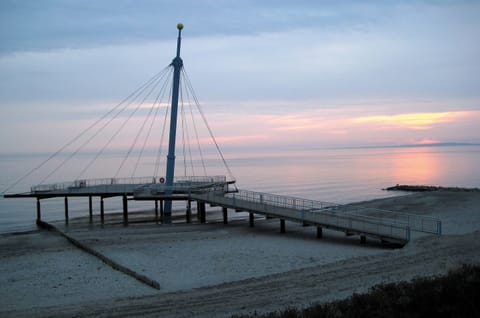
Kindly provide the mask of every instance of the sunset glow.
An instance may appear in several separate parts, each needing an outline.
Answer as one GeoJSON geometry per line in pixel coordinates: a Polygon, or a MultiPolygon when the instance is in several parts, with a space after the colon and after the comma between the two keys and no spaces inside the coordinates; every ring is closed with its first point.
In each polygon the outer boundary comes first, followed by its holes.
{"type": "Polygon", "coordinates": [[[413,129],[420,130],[429,129],[434,125],[457,121],[468,117],[472,115],[478,115],[478,112],[459,111],[461,112],[449,112],[427,113],[412,113],[392,115],[379,115],[355,118],[353,122],[360,123],[368,123],[377,124],[383,127],[394,126],[400,126],[409,129],[413,129]]]}
{"type": "Polygon", "coordinates": [[[98,10],[91,9],[83,11],[91,20],[91,27],[85,28],[85,19],[74,6],[59,4],[54,8],[60,13],[53,15],[49,4],[35,6],[28,2],[4,5],[5,34],[0,51],[0,99],[1,115],[0,153],[55,152],[72,138],[118,105],[111,114],[116,117],[106,129],[99,129],[100,141],[86,148],[102,147],[126,119],[125,132],[112,140],[112,149],[129,148],[133,142],[154,149],[169,128],[167,112],[171,103],[171,74],[166,72],[175,52],[177,18],[173,12],[185,12],[182,48],[183,67],[195,94],[189,93],[187,82],[182,80],[179,113],[186,116],[178,122],[178,130],[187,129],[184,138],[196,136],[196,126],[201,144],[211,143],[209,131],[201,131],[203,121],[196,108],[197,98],[219,145],[239,152],[263,149],[299,149],[441,143],[479,143],[478,124],[480,120],[480,75],[478,30],[480,26],[479,3],[409,1],[404,4],[372,4],[361,1],[333,2],[234,2],[215,6],[189,1],[168,6],[174,11],[164,11],[162,1],[142,5],[122,4],[128,8],[111,16],[111,24],[105,25],[103,11],[112,9],[111,1],[98,2],[98,10]],[[137,14],[127,29],[122,14],[132,10],[137,14]],[[134,103],[121,103],[130,93],[134,103]],[[144,19],[155,11],[159,16],[154,19],[144,19]],[[197,10],[183,10],[192,2],[197,10]],[[152,85],[142,86],[149,78],[152,85]],[[152,121],[142,122],[148,115],[152,121]]]}
{"type": "Polygon", "coordinates": [[[393,157],[393,161],[389,163],[392,170],[392,175],[394,180],[399,180],[402,182],[409,184],[427,184],[431,182],[431,180],[437,180],[436,176],[440,173],[440,163],[438,159],[438,154],[425,150],[420,151],[398,152],[397,156],[393,157]]]}

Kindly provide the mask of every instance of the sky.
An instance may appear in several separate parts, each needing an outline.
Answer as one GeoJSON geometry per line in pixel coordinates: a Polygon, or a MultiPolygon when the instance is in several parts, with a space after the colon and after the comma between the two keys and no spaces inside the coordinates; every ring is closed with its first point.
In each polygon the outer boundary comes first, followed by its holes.
{"type": "Polygon", "coordinates": [[[480,143],[480,42],[477,37],[480,27],[480,1],[235,1],[219,0],[159,1],[139,0],[71,1],[67,0],[21,1],[1,0],[0,9],[0,154],[54,152],[173,60],[175,50],[178,22],[182,22],[182,56],[185,68],[220,146],[228,151],[288,150],[437,143],[480,143]]]}

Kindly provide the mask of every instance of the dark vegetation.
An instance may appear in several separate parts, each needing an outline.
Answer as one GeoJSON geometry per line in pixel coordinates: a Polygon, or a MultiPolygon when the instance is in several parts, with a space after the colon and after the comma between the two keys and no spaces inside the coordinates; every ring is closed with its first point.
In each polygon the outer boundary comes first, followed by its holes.
{"type": "Polygon", "coordinates": [[[430,278],[418,278],[410,282],[385,284],[374,286],[367,294],[355,294],[348,299],[312,306],[303,310],[291,309],[265,314],[258,314],[233,316],[237,318],[297,318],[302,317],[306,318],[355,317],[455,317],[480,317],[480,266],[465,265],[461,268],[450,272],[445,276],[430,278]]]}

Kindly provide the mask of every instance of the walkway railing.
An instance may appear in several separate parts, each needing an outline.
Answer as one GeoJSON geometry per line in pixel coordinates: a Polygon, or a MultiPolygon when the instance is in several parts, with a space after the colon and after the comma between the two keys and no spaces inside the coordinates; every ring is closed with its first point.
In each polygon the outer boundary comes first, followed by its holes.
{"type": "Polygon", "coordinates": [[[441,235],[441,221],[436,218],[421,216],[393,211],[353,205],[342,205],[334,203],[306,199],[288,196],[278,195],[245,190],[241,190],[237,193],[231,194],[230,197],[237,199],[245,200],[251,202],[255,202],[272,206],[307,212],[322,213],[331,212],[335,214],[342,214],[374,219],[388,225],[409,226],[412,231],[422,232],[441,235]]]}
{"type": "Polygon", "coordinates": [[[355,215],[373,217],[388,221],[390,223],[401,225],[408,225],[411,230],[420,232],[441,235],[442,231],[441,220],[431,217],[394,211],[374,208],[356,205],[340,205],[332,210],[338,213],[342,213],[350,215],[355,215]]]}
{"type": "MultiPolygon", "coordinates": [[[[156,177],[135,177],[133,178],[109,178],[76,180],[72,182],[65,182],[32,186],[31,191],[32,193],[45,192],[72,191],[77,191],[84,189],[95,187],[99,187],[110,192],[114,191],[115,192],[132,192],[137,186],[146,185],[155,185],[153,184],[163,185],[164,179],[156,177]]],[[[181,185],[181,184],[204,183],[226,183],[226,176],[179,176],[174,178],[174,184],[181,185]]]]}
{"type": "Polygon", "coordinates": [[[241,190],[237,193],[224,195],[219,192],[211,191],[196,195],[192,197],[214,204],[239,210],[272,216],[298,222],[325,227],[349,233],[353,233],[378,237],[384,240],[390,240],[398,243],[410,241],[410,229],[408,225],[403,224],[401,225],[388,222],[374,217],[336,213],[328,208],[340,206],[338,204],[304,199],[265,193],[241,190]]]}
{"type": "Polygon", "coordinates": [[[315,224],[323,224],[339,228],[400,238],[408,240],[410,236],[410,230],[441,235],[441,223],[439,219],[411,214],[352,205],[341,205],[333,203],[259,192],[244,190],[239,190],[238,193],[228,194],[212,191],[202,194],[197,197],[212,203],[231,207],[236,209],[280,216],[289,219],[315,224]]]}

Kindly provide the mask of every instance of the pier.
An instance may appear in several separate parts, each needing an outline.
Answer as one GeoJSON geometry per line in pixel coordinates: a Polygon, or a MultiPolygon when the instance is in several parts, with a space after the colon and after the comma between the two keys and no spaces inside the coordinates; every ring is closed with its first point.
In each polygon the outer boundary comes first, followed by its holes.
{"type": "Polygon", "coordinates": [[[317,238],[323,237],[323,228],[343,232],[348,236],[355,235],[360,236],[360,242],[365,243],[367,237],[392,245],[403,246],[410,240],[412,231],[441,235],[441,221],[434,218],[358,206],[344,205],[300,198],[245,190],[231,189],[233,182],[227,181],[225,176],[209,176],[205,177],[176,178],[172,188],[157,182],[152,178],[83,180],[79,182],[52,184],[32,187],[31,193],[5,195],[6,198],[35,198],[37,202],[37,222],[42,221],[41,200],[52,198],[65,198],[65,223],[69,223],[68,202],[69,197],[85,197],[89,199],[89,216],[92,223],[92,197],[100,197],[100,221],[104,223],[104,198],[121,197],[123,208],[122,212],[124,226],[129,224],[128,200],[151,201],[155,203],[155,221],[167,224],[171,222],[172,214],[166,214],[162,207],[165,201],[188,201],[185,217],[186,222],[190,222],[192,213],[191,203],[195,201],[198,220],[202,223],[207,223],[207,205],[222,207],[223,223],[228,225],[228,209],[249,214],[248,220],[250,228],[255,226],[255,215],[279,219],[280,233],[286,233],[286,220],[316,227],[317,238]],[[149,183],[142,183],[149,179],[149,183]]]}
{"type": "MultiPolygon", "coordinates": [[[[100,199],[100,222],[105,223],[105,206],[104,199],[117,197],[121,199],[123,222],[126,227],[129,223],[129,201],[151,201],[155,209],[155,221],[164,224],[170,224],[172,220],[172,201],[186,201],[185,221],[190,223],[192,214],[192,203],[196,203],[196,211],[200,223],[206,223],[209,210],[207,206],[222,207],[223,223],[228,224],[228,209],[240,212],[247,212],[249,226],[255,227],[255,215],[279,219],[280,233],[287,232],[286,221],[296,222],[308,226],[316,227],[316,235],[318,239],[324,235],[323,229],[344,232],[347,236],[357,235],[364,244],[368,237],[389,244],[403,246],[410,240],[412,231],[441,235],[441,221],[437,219],[389,211],[351,206],[280,195],[238,189],[234,178],[227,164],[198,104],[198,100],[191,87],[189,79],[184,75],[183,62],[180,56],[182,24],[177,24],[178,33],[176,55],[166,72],[158,74],[129,96],[133,99],[127,103],[123,101],[100,120],[111,114],[116,115],[97,128],[88,139],[59,165],[58,170],[62,167],[89,142],[93,139],[136,99],[141,100],[134,111],[119,128],[123,128],[128,121],[143,104],[147,98],[158,85],[162,90],[157,94],[147,117],[141,126],[128,152],[113,177],[101,178],[79,178],[73,181],[58,183],[43,183],[31,187],[30,192],[5,194],[4,198],[35,198],[37,207],[37,222],[42,222],[42,213],[41,200],[53,198],[64,198],[65,223],[70,221],[69,208],[69,197],[87,197],[90,222],[93,222],[93,198],[100,199]],[[185,111],[182,105],[179,113],[179,104],[190,95],[194,102],[188,103],[196,105],[224,165],[230,175],[187,175],[187,164],[184,165],[184,176],[179,176],[175,171],[177,124],[177,115],[185,116],[185,111]],[[146,136],[136,161],[135,172],[148,140],[159,108],[163,107],[159,100],[162,95],[170,95],[170,116],[167,160],[164,174],[156,170],[152,176],[123,178],[117,176],[122,170],[125,163],[135,146],[139,146],[138,139],[142,134],[146,136]],[[167,84],[159,84],[161,80],[172,74],[172,83],[170,92],[165,94],[167,84]],[[182,92],[181,78],[186,86],[182,92]],[[147,132],[142,130],[146,127],[150,127],[147,132]]],[[[184,158],[188,156],[193,161],[190,147],[189,136],[197,136],[196,146],[200,147],[197,129],[193,121],[193,132],[188,132],[184,117],[181,123],[184,158]]],[[[90,163],[81,171],[80,176],[98,159],[109,144],[119,134],[118,129],[90,163]]],[[[45,161],[46,162],[77,140],[101,121],[97,121],[83,132],[45,161]]],[[[160,145],[162,145],[168,112],[166,111],[160,145]]],[[[206,172],[201,150],[199,149],[204,171],[206,172]]],[[[55,170],[46,177],[50,177],[55,170]]]]}

